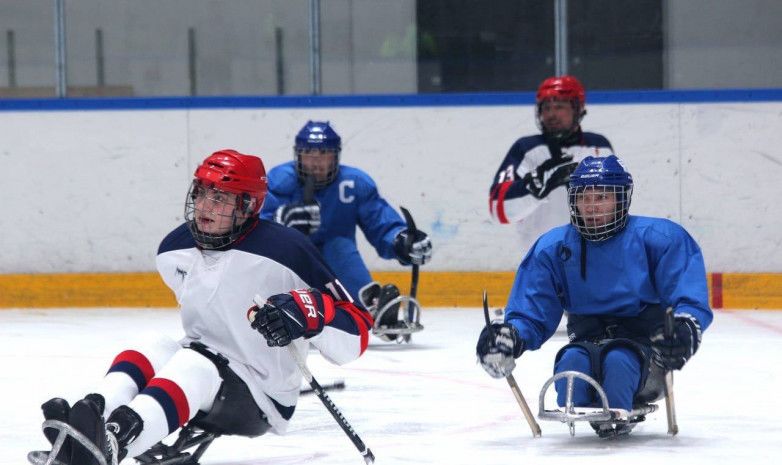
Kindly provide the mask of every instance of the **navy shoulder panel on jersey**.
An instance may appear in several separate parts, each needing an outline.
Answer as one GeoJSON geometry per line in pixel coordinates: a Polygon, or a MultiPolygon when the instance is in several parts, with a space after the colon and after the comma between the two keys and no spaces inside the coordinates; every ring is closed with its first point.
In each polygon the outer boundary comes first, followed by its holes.
{"type": "Polygon", "coordinates": [[[535,147],[541,145],[546,145],[545,139],[540,133],[535,135],[520,137],[514,144],[511,149],[512,153],[514,151],[521,155],[522,155],[529,151],[535,147]]]}
{"type": "Polygon", "coordinates": [[[158,254],[174,250],[178,250],[191,248],[195,248],[196,244],[186,223],[183,223],[168,234],[162,241],[158,250],[158,254]]]}
{"type": "Polygon", "coordinates": [[[319,252],[308,237],[295,229],[286,227],[271,221],[261,219],[253,230],[233,247],[234,249],[263,256],[273,260],[292,270],[310,286],[323,290],[326,284],[336,279],[335,275],[325,262],[319,252]]]}
{"type": "Polygon", "coordinates": [[[601,147],[606,147],[613,148],[607,138],[602,135],[596,133],[588,132],[583,132],[582,137],[582,141],[580,145],[588,146],[601,147]]]}

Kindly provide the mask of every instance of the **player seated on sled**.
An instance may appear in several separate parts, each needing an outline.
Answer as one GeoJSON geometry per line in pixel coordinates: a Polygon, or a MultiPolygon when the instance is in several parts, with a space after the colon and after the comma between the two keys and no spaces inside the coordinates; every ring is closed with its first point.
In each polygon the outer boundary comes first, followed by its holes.
{"type": "MultiPolygon", "coordinates": [[[[673,369],[680,370],[699,347],[702,332],[713,320],[709,306],[704,262],[698,244],[681,226],[667,219],[628,215],[634,181],[615,155],[605,157],[588,157],[581,161],[570,178],[567,201],[572,222],[543,234],[520,264],[505,311],[504,321],[482,331],[477,346],[477,354],[484,369],[493,377],[504,377],[513,371],[516,359],[526,350],[536,350],[553,335],[563,315],[567,310],[569,343],[558,352],[554,362],[554,374],[572,371],[589,376],[602,387],[615,422],[594,425],[602,437],[625,433],[634,425],[630,416],[633,408],[659,397],[659,371],[673,369]],[[673,337],[664,338],[664,309],[671,306],[674,312],[673,337]]],[[[565,406],[568,396],[578,408],[601,405],[593,387],[582,379],[574,379],[572,393],[568,394],[568,381],[563,377],[554,382],[559,407],[565,406]]]]}
{"type": "Polygon", "coordinates": [[[366,311],[355,306],[316,248],[299,232],[257,217],[266,196],[266,174],[261,158],[223,149],[207,157],[196,170],[185,200],[184,222],[167,235],[159,246],[156,265],[163,282],[172,289],[178,301],[185,336],[178,342],[164,335],[132,342],[115,357],[108,370],[85,397],[70,405],[65,399],[55,398],[43,404],[44,434],[53,443],[51,452],[33,452],[28,457],[34,464],[43,464],[54,454],[58,463],[73,465],[106,465],[130,457],[142,457],[166,448],[157,443],[184,426],[188,436],[199,428],[209,431],[201,445],[222,434],[260,435],[269,430],[284,433],[296,407],[303,375],[289,348],[305,357],[312,345],[331,363],[343,364],[356,359],[366,350],[372,318],[366,311]]]}
{"type": "Polygon", "coordinates": [[[374,180],[365,172],[355,167],[341,163],[342,139],[328,121],[308,121],[296,135],[293,150],[293,160],[274,167],[269,172],[269,196],[261,212],[261,217],[301,231],[322,254],[350,295],[359,298],[375,319],[372,333],[387,341],[421,329],[417,316],[400,320],[398,316],[407,316],[406,311],[398,312],[401,301],[396,301],[391,312],[385,305],[399,296],[399,288],[393,284],[381,285],[373,281],[356,243],[356,233],[359,228],[380,257],[386,259],[397,259],[402,266],[423,266],[431,260],[432,252],[431,240],[425,232],[418,230],[411,236],[403,217],[382,197],[374,180]]]}

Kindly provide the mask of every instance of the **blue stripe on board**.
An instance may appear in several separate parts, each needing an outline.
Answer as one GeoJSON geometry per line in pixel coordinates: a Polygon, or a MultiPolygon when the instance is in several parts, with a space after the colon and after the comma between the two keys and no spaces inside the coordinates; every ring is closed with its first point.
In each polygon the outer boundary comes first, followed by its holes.
{"type": "MultiPolygon", "coordinates": [[[[0,111],[51,111],[138,110],[215,109],[307,108],[326,108],[469,106],[529,105],[534,102],[534,92],[513,93],[464,93],[442,94],[386,94],[327,96],[268,96],[196,97],[80,98],[52,99],[0,99],[0,111]]],[[[642,104],[687,103],[752,102],[767,102],[782,101],[782,89],[726,89],[718,90],[588,91],[587,104],[642,104]]]]}

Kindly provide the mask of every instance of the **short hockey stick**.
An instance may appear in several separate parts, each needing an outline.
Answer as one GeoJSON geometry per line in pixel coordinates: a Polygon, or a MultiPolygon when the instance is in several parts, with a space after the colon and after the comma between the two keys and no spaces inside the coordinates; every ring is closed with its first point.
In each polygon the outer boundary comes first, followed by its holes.
{"type": "Polygon", "coordinates": [[[313,376],[307,367],[304,359],[299,353],[294,346],[288,345],[289,352],[296,362],[302,374],[318,397],[360,453],[368,465],[374,463],[375,458],[374,455],[361,439],[336,406],[327,395],[324,390],[313,376]]]}
{"type": "MultiPolygon", "coordinates": [[[[408,241],[406,245],[409,250],[411,244],[415,237],[415,234],[417,230],[415,223],[409,211],[404,207],[400,206],[400,208],[407,224],[407,229],[408,233],[407,240],[408,241]]],[[[419,265],[413,263],[412,268],[412,275],[410,289],[410,296],[413,301],[416,297],[419,277],[419,265]]],[[[414,316],[414,304],[412,302],[408,302],[408,320],[413,322],[414,316]]],[[[410,333],[403,336],[405,341],[409,342],[411,337],[410,333]]]]}
{"type": "MultiPolygon", "coordinates": [[[[514,377],[512,373],[507,375],[505,379],[508,383],[518,403],[534,437],[541,437],[541,428],[534,418],[534,417],[514,377]]],[[[483,306],[485,321],[490,332],[492,332],[491,322],[489,314],[487,291],[484,288],[483,295],[483,306]]]]}
{"type": "MultiPolygon", "coordinates": [[[[666,410],[668,426],[668,434],[673,436],[678,433],[678,425],[676,419],[673,388],[673,370],[668,370],[665,374],[665,394],[666,410]]],[[[668,307],[665,313],[664,328],[664,337],[669,341],[673,339],[674,316],[672,307],[668,307]]]]}

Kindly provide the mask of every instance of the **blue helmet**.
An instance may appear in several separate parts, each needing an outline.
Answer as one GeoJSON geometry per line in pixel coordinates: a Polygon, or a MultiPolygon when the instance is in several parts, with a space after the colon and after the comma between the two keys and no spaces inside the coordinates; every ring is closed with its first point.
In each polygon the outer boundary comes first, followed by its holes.
{"type": "Polygon", "coordinates": [[[571,175],[568,190],[568,200],[572,224],[585,239],[592,241],[600,241],[608,239],[623,229],[627,222],[633,187],[632,175],[627,171],[615,154],[604,157],[589,156],[582,160],[571,175]]]}
{"type": "Polygon", "coordinates": [[[339,169],[339,157],[341,150],[341,138],[331,126],[328,121],[322,122],[309,120],[295,137],[294,156],[298,177],[303,182],[309,176],[315,176],[315,187],[319,188],[324,187],[334,181],[339,169]],[[306,166],[302,161],[302,155],[305,153],[316,156],[320,155],[332,157],[333,161],[326,170],[316,169],[311,166],[306,166]]]}

